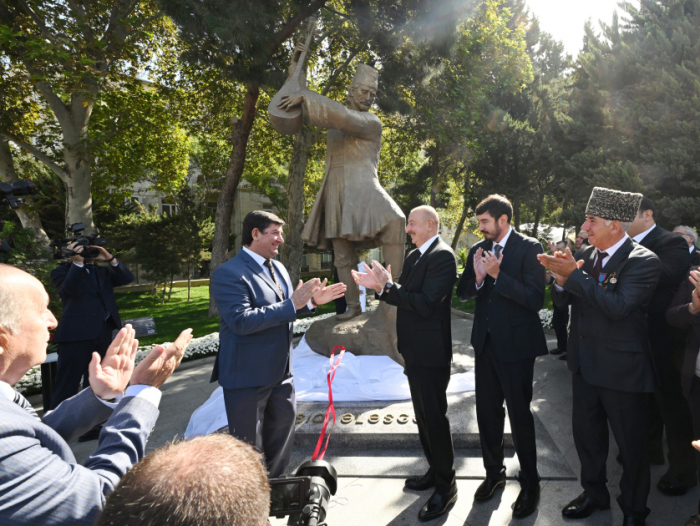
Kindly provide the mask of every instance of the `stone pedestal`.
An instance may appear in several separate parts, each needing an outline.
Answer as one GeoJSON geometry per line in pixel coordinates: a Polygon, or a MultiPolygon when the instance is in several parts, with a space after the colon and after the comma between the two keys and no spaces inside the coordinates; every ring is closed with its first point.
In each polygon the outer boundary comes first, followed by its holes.
{"type": "Polygon", "coordinates": [[[330,356],[330,352],[335,346],[342,345],[348,351],[356,355],[388,356],[403,367],[404,361],[397,348],[396,317],[396,308],[381,301],[376,310],[364,313],[350,320],[340,323],[335,316],[313,323],[305,335],[306,342],[313,351],[325,356],[330,356]]]}

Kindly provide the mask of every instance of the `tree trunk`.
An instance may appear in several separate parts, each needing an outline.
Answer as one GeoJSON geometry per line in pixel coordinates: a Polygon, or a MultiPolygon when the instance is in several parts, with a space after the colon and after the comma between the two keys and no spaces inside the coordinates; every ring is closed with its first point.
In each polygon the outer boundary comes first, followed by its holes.
{"type": "MultiPolygon", "coordinates": [[[[218,199],[215,220],[215,225],[210,272],[212,273],[227,260],[231,222],[234,198],[244,169],[246,152],[250,131],[254,122],[257,101],[259,96],[259,87],[255,85],[248,85],[242,118],[233,124],[233,131],[231,136],[232,148],[230,159],[225,178],[218,199]]],[[[210,290],[209,317],[217,316],[218,312],[214,299],[210,290]]]]}
{"type": "Polygon", "coordinates": [[[190,259],[188,256],[187,265],[187,278],[188,282],[187,289],[188,290],[187,297],[187,302],[191,302],[191,270],[190,259]]]}
{"type": "Polygon", "coordinates": [[[160,304],[164,305],[167,286],[167,279],[164,279],[163,284],[162,303],[160,304]]]}
{"type": "Polygon", "coordinates": [[[513,197],[513,220],[515,229],[519,231],[521,220],[521,207],[520,188],[519,165],[519,152],[517,138],[516,138],[514,146],[514,172],[513,174],[514,184],[512,188],[516,190],[513,197]]]}
{"type": "Polygon", "coordinates": [[[543,198],[541,194],[538,198],[538,202],[535,217],[531,234],[531,237],[537,238],[537,235],[541,218],[543,207],[543,198]]]}
{"type": "Polygon", "coordinates": [[[173,287],[174,280],[174,276],[175,275],[171,274],[170,279],[170,283],[168,295],[168,302],[172,301],[171,300],[172,291],[173,287]]]}
{"type": "Polygon", "coordinates": [[[463,210],[455,231],[454,237],[452,241],[451,247],[453,251],[457,251],[457,247],[463,228],[464,224],[468,214],[469,208],[466,199],[464,199],[463,210]]]}
{"type": "MultiPolygon", "coordinates": [[[[48,250],[51,243],[48,236],[43,228],[41,220],[37,212],[26,210],[24,204],[15,210],[23,228],[30,228],[34,231],[37,242],[43,245],[48,250]]],[[[7,183],[19,182],[19,179],[15,171],[12,154],[9,144],[6,140],[0,138],[0,181],[7,183]]],[[[29,204],[33,204],[33,198],[30,196],[24,196],[25,201],[29,204]]]]}
{"type": "Polygon", "coordinates": [[[439,147],[437,142],[432,149],[431,170],[431,183],[430,200],[430,204],[433,208],[437,208],[438,182],[440,170],[439,163],[439,147]]]}
{"type": "Polygon", "coordinates": [[[307,163],[308,150],[314,136],[314,132],[312,128],[304,126],[296,137],[290,165],[287,189],[287,215],[285,229],[285,242],[282,246],[282,262],[288,271],[292,284],[296,284],[299,279],[302,264],[304,243],[301,237],[304,225],[304,180],[307,163]]]}
{"type": "Polygon", "coordinates": [[[82,156],[66,153],[66,170],[68,179],[64,181],[66,189],[66,212],[65,214],[66,226],[72,225],[76,223],[82,223],[86,225],[85,234],[95,233],[95,227],[93,219],[91,184],[91,171],[90,162],[86,155],[82,156]]]}

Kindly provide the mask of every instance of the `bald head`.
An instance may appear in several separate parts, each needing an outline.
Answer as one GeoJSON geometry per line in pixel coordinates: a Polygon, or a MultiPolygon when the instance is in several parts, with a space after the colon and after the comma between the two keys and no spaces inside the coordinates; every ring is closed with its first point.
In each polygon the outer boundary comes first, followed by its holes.
{"type": "Polygon", "coordinates": [[[264,526],[269,512],[270,491],[266,473],[261,457],[252,447],[226,433],[206,436],[167,445],[153,452],[124,476],[112,494],[108,497],[105,508],[96,525],[129,526],[137,523],[143,526],[193,526],[197,525],[220,526],[264,526]]]}
{"type": "Polygon", "coordinates": [[[419,247],[431,238],[437,235],[439,226],[439,217],[435,209],[430,206],[425,205],[414,208],[411,212],[408,218],[406,228],[406,233],[410,235],[414,244],[419,247]]]}
{"type": "Polygon", "coordinates": [[[43,291],[43,286],[37,279],[26,272],[8,264],[0,264],[0,326],[14,333],[18,332],[19,324],[22,314],[22,306],[26,299],[26,286],[40,286],[43,291]]]}

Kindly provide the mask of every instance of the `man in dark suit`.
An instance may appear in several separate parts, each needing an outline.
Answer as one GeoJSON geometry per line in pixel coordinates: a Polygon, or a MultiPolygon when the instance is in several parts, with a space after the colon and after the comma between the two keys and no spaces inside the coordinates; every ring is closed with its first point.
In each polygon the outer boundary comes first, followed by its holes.
{"type": "Polygon", "coordinates": [[[612,428],[620,453],[623,470],[618,501],[624,515],[623,526],[643,526],[649,511],[646,504],[650,486],[650,472],[647,454],[646,431],[651,393],[656,390],[656,378],[647,330],[647,310],[661,272],[661,262],[651,251],[633,242],[625,233],[638,211],[642,195],[595,187],[591,195],[586,211],[587,219],[583,226],[588,232],[591,246],[579,252],[579,262],[570,252],[539,256],[541,264],[556,274],[557,286],[552,292],[553,300],[560,305],[572,304],[571,327],[568,348],[568,365],[573,375],[573,409],[572,416],[574,440],[581,463],[581,483],[585,491],[563,509],[563,517],[571,519],[585,518],[598,509],[610,509],[610,497],[607,485],[606,466],[609,442],[608,425],[612,428]]]}
{"type": "MultiPolygon", "coordinates": [[[[692,416],[694,438],[700,437],[700,364],[698,360],[700,348],[700,273],[697,266],[693,266],[690,271],[687,279],[682,282],[666,314],[667,321],[674,327],[684,330],[690,330],[684,354],[682,368],[682,391],[688,402],[692,416]]],[[[691,516],[685,526],[700,526],[700,502],[698,508],[698,514],[691,516]]],[[[695,451],[695,463],[696,469],[700,474],[700,452],[695,451]]]]}
{"type": "Polygon", "coordinates": [[[530,408],[535,358],[548,353],[544,332],[538,313],[543,306],[545,293],[545,271],[537,262],[537,255],[543,253],[542,245],[536,240],[525,236],[511,228],[512,205],[504,196],[492,195],[482,201],[475,210],[479,229],[485,239],[471,248],[465,268],[457,288],[457,295],[462,302],[476,297],[476,308],[471,340],[475,353],[476,407],[486,478],[475,493],[475,500],[483,501],[492,498],[497,488],[505,486],[505,473],[503,443],[505,413],[503,405],[505,400],[519,464],[521,491],[515,503],[513,513],[515,517],[526,517],[535,511],[539,500],[540,486],[537,468],[534,419],[530,408]]]}
{"type": "Polygon", "coordinates": [[[294,321],[297,315],[313,311],[314,307],[319,306],[342,295],[346,286],[340,283],[327,287],[317,277],[294,289],[287,272],[282,264],[274,260],[283,241],[283,220],[270,212],[252,211],[245,217],[242,230],[243,246],[237,255],[216,269],[211,277],[211,291],[220,314],[220,347],[213,370],[211,382],[218,380],[224,391],[224,398],[230,434],[254,446],[264,455],[270,477],[279,477],[287,468],[293,442],[296,411],[291,354],[294,321]]]}
{"type": "Polygon", "coordinates": [[[451,301],[453,288],[457,278],[457,265],[454,251],[438,237],[439,218],[434,208],[422,205],[412,211],[407,222],[406,230],[417,248],[406,257],[398,283],[392,282],[390,265],[386,269],[375,260],[367,273],[352,272],[357,284],[376,291],[379,299],[397,307],[397,323],[398,349],[405,361],[405,372],[408,379],[422,447],[430,468],[425,475],[406,479],[406,487],[413,490],[423,490],[435,487],[434,493],[418,514],[419,521],[428,521],[443,515],[457,499],[453,446],[448,416],[446,391],[449,383],[452,356],[451,317],[451,301]]]}
{"type": "Polygon", "coordinates": [[[158,345],[134,368],[137,345],[131,325],[121,329],[103,357],[93,354],[89,369],[89,387],[64,402],[56,410],[45,411],[41,419],[27,400],[12,388],[31,368],[45,361],[49,331],[56,326],[56,319],[48,308],[48,296],[41,283],[34,277],[14,267],[0,264],[0,489],[0,523],[4,526],[91,526],[104,505],[106,496],[115,488],[120,478],[145,455],[146,443],[159,415],[160,387],[177,367],[191,338],[191,329],[184,331],[167,349],[158,345]],[[77,462],[69,444],[82,433],[105,421],[96,450],[82,463],[77,462]]]}
{"type": "Polygon", "coordinates": [[[78,253],[70,257],[72,263],[58,265],[51,273],[51,279],[58,292],[63,304],[63,312],[54,340],[58,345],[58,359],[56,381],[56,387],[52,396],[51,409],[55,408],[64,400],[73,396],[79,391],[81,377],[84,389],[88,384],[88,365],[94,352],[104,355],[112,340],[113,331],[121,328],[121,322],[113,288],[132,283],[134,277],[127,267],[102,247],[88,247],[96,250],[100,254],[95,258],[86,260],[82,256],[85,247],[72,244],[67,247],[78,253]],[[94,261],[107,261],[109,266],[93,265],[94,261]]]}
{"type": "Polygon", "coordinates": [[[673,232],[681,235],[687,243],[689,252],[691,259],[691,265],[696,266],[700,265],[700,251],[698,251],[696,244],[698,235],[695,229],[689,226],[682,225],[674,227],[673,232]]]}
{"type": "Polygon", "coordinates": [[[692,437],[692,418],[681,389],[681,368],[685,337],[684,332],[670,326],[666,320],[665,314],[680,284],[686,277],[690,264],[690,256],[686,242],[680,235],[665,230],[656,224],[654,217],[654,206],[652,200],[643,197],[639,210],[627,233],[633,240],[656,254],[662,265],[661,275],[648,309],[648,331],[651,348],[659,380],[659,387],[652,401],[649,430],[649,460],[653,463],[655,455],[663,463],[663,429],[665,425],[668,448],[669,470],[660,479],[657,485],[658,490],[667,495],[682,495],[698,483],[694,465],[694,450],[691,445],[692,437]]]}

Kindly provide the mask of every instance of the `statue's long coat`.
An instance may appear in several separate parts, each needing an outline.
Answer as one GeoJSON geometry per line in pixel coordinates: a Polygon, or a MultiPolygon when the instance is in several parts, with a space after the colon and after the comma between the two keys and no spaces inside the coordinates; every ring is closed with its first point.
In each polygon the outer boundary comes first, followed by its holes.
{"type": "Polygon", "coordinates": [[[305,95],[305,117],[310,124],[328,129],[327,140],[326,171],[320,190],[302,234],[303,240],[310,245],[325,249],[332,248],[331,238],[344,238],[357,243],[359,249],[373,248],[385,243],[404,243],[405,235],[402,228],[394,228],[388,240],[385,234],[380,242],[378,235],[387,224],[396,219],[406,219],[398,206],[379,183],[377,172],[381,147],[382,123],[374,113],[352,110],[321,95],[306,90],[305,95]]]}

